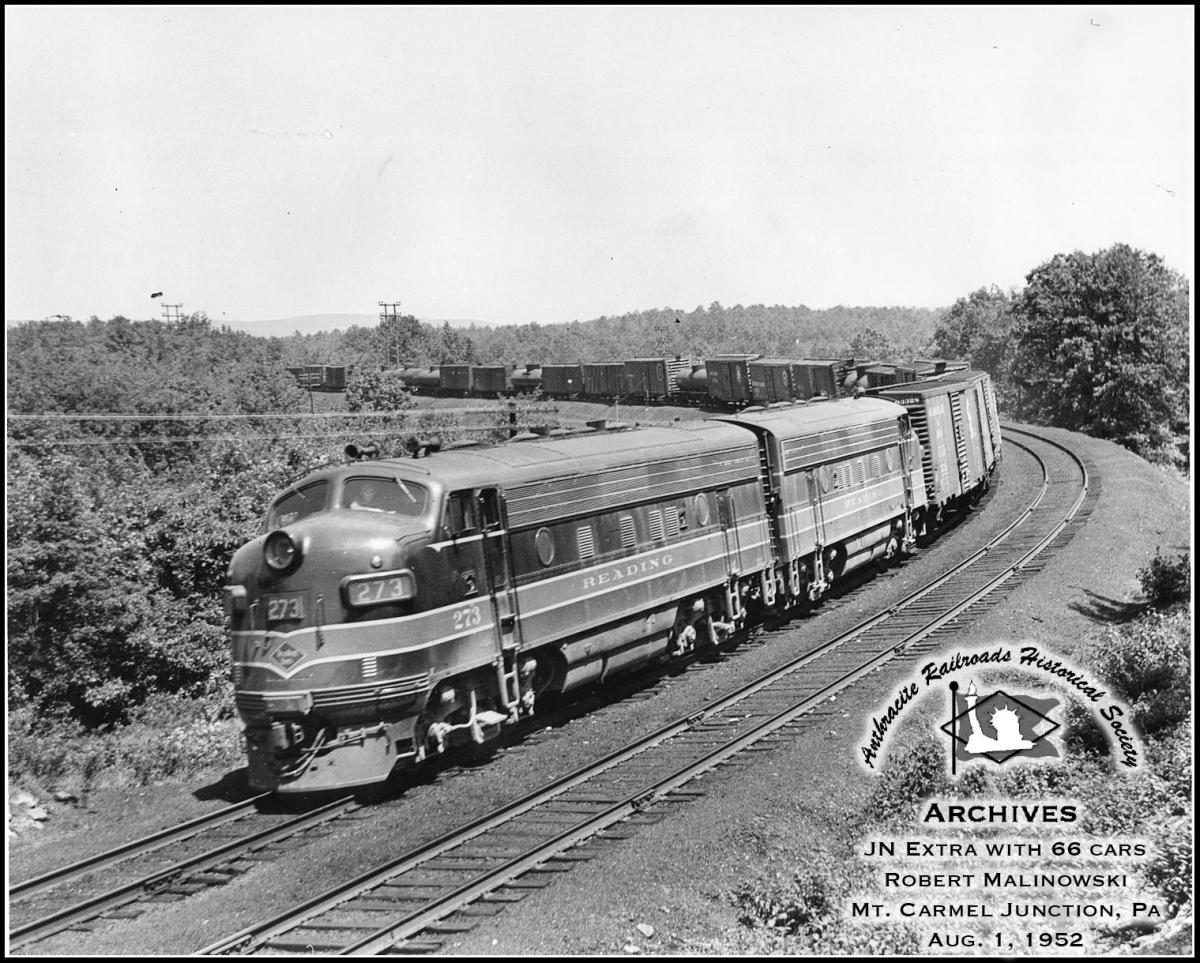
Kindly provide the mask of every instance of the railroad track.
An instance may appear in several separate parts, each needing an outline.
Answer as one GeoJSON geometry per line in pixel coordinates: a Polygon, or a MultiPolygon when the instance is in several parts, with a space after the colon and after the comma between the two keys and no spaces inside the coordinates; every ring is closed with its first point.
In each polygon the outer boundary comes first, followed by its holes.
{"type": "Polygon", "coordinates": [[[1088,516],[1098,496],[1098,480],[1084,461],[1064,446],[1032,431],[1006,426],[1007,441],[1028,451],[1043,468],[1043,481],[1032,504],[985,547],[884,611],[699,711],[457,829],[284,912],[199,950],[199,954],[436,952],[448,935],[468,931],[481,916],[491,915],[598,852],[602,840],[632,836],[639,822],[654,821],[671,808],[705,793],[695,779],[790,738],[820,715],[822,704],[900,654],[922,652],[1043,567],[1049,556],[1063,548],[1088,516]]]}
{"type": "Polygon", "coordinates": [[[142,913],[146,901],[164,902],[179,899],[207,886],[223,884],[284,847],[299,842],[298,836],[312,837],[316,828],[362,808],[351,796],[340,798],[300,815],[262,814],[258,806],[271,795],[267,792],[158,833],[11,886],[9,890],[10,947],[14,949],[69,928],[87,929],[89,920],[133,917],[142,913]],[[99,893],[81,899],[61,887],[93,877],[85,886],[99,893]],[[108,870],[103,878],[93,875],[108,870]]]}

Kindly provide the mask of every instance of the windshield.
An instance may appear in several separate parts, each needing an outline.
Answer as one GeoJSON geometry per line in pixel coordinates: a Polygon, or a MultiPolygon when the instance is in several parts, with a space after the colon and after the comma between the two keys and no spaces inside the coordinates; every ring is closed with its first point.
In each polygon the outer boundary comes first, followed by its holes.
{"type": "Polygon", "coordinates": [[[291,524],[298,520],[312,515],[324,510],[327,499],[329,485],[328,481],[320,481],[283,497],[272,507],[268,521],[268,527],[277,528],[291,524]]]}
{"type": "Polygon", "coordinates": [[[348,478],[344,483],[341,498],[341,507],[358,511],[372,511],[414,517],[424,514],[428,503],[428,490],[422,485],[394,477],[369,476],[348,478]]]}

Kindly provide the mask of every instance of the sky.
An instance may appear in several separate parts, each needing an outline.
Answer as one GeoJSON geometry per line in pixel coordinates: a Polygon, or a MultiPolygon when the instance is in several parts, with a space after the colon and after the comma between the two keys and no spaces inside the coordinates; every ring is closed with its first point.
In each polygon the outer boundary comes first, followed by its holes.
{"type": "Polygon", "coordinates": [[[1096,251],[1120,241],[1157,254],[1190,278],[1194,269],[1194,10],[1190,7],[486,7],[41,7],[5,6],[5,305],[7,321],[53,316],[159,318],[164,300],[219,320],[248,321],[327,313],[374,313],[387,300],[422,318],[552,323],[653,308],[724,304],[944,306],[982,286],[1020,287],[1029,271],[1061,251],[1096,251]]]}

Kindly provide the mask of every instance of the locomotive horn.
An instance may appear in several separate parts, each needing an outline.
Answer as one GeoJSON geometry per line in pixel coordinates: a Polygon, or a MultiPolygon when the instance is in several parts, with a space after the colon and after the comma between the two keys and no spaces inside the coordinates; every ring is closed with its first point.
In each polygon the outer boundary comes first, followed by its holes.
{"type": "Polygon", "coordinates": [[[414,458],[419,458],[440,450],[442,446],[441,436],[420,439],[415,436],[410,436],[406,439],[404,447],[414,458]]]}
{"type": "Polygon", "coordinates": [[[361,446],[351,443],[345,446],[345,453],[348,459],[352,461],[356,461],[374,457],[378,455],[379,451],[379,447],[377,443],[371,442],[361,446]]]}

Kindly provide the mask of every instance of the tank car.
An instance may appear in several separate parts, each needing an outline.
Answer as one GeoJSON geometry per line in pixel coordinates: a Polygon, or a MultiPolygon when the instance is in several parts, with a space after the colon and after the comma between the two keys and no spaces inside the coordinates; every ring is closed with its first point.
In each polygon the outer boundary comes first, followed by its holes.
{"type": "Polygon", "coordinates": [[[531,393],[542,388],[542,365],[534,363],[534,364],[519,365],[513,372],[510,379],[512,390],[518,393],[531,393]]]}
{"type": "Polygon", "coordinates": [[[692,364],[690,372],[681,372],[678,376],[677,380],[679,400],[687,404],[703,404],[710,400],[707,368],[704,363],[692,364]]]}
{"type": "Polygon", "coordinates": [[[905,409],[885,399],[860,398],[804,404],[667,427],[608,431],[504,445],[427,453],[427,457],[358,461],[313,472],[283,492],[270,508],[265,532],[233,557],[224,594],[231,624],[235,701],[245,727],[251,786],[285,794],[381,782],[397,766],[413,765],[456,744],[485,742],[536,708],[538,700],[718,642],[760,611],[817,599],[844,572],[912,545],[912,513],[924,505],[919,449],[905,409]]]}
{"type": "Polygon", "coordinates": [[[430,366],[425,367],[417,366],[403,368],[401,376],[406,388],[415,393],[428,394],[435,394],[441,389],[441,374],[439,368],[430,366]]]}

